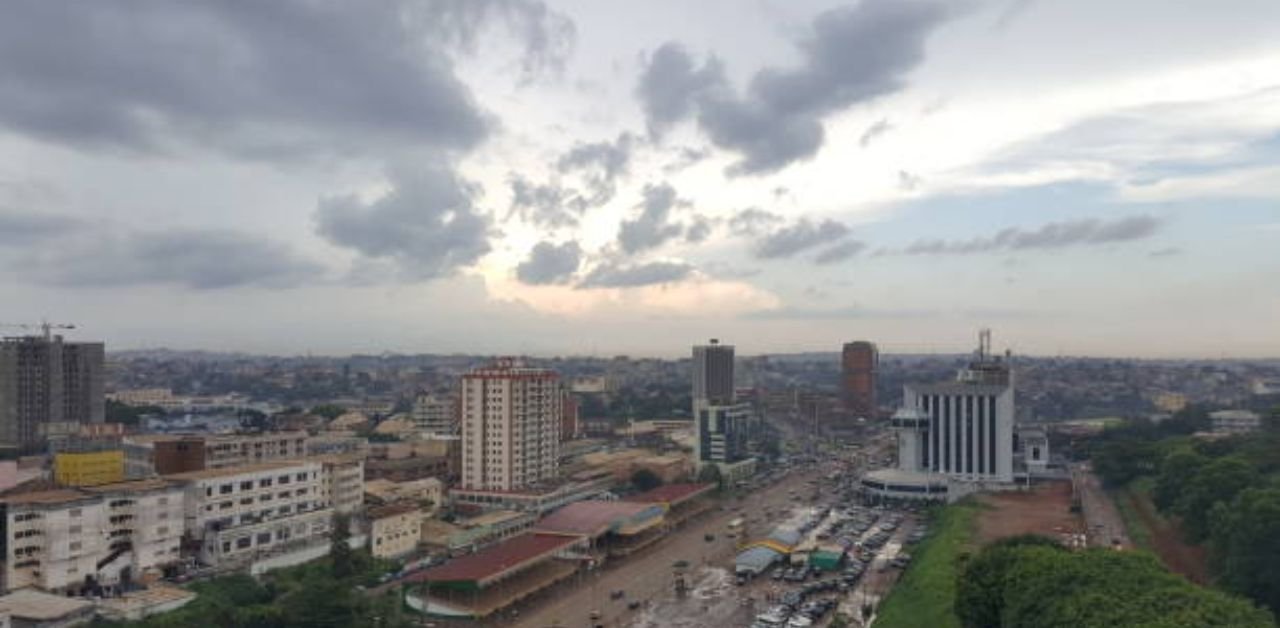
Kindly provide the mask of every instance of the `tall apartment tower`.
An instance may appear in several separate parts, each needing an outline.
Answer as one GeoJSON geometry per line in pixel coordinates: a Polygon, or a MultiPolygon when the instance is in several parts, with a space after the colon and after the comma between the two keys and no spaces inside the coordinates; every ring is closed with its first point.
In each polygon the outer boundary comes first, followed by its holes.
{"type": "Polygon", "coordinates": [[[692,352],[692,396],[695,406],[700,402],[715,405],[731,404],[734,396],[734,347],[730,345],[721,345],[717,339],[711,339],[709,344],[694,346],[692,352]]]}
{"type": "Polygon", "coordinates": [[[878,350],[875,344],[867,341],[857,341],[844,344],[842,354],[842,391],[846,408],[853,417],[872,419],[876,417],[878,413],[876,394],[876,384],[878,365],[878,350]]]}
{"type": "Polygon", "coordinates": [[[502,359],[489,366],[475,369],[463,376],[461,385],[462,485],[464,489],[506,491],[520,490],[556,476],[559,455],[563,397],[559,375],[554,370],[526,367],[511,359],[502,359]]]}
{"type": "Polygon", "coordinates": [[[105,415],[103,382],[104,372],[104,343],[66,342],[60,335],[11,337],[0,340],[0,446],[15,447],[26,452],[39,449],[43,441],[42,426],[51,423],[75,422],[84,423],[102,423],[105,415]]]}

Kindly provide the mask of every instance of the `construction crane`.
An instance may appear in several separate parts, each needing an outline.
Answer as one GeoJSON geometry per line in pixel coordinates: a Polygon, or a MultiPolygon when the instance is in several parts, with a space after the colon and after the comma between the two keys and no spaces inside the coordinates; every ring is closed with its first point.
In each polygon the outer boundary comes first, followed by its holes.
{"type": "Polygon", "coordinates": [[[62,330],[69,330],[76,329],[76,326],[72,324],[64,324],[50,323],[46,320],[38,324],[24,324],[0,323],[0,327],[11,328],[29,329],[31,330],[38,329],[42,330],[43,336],[46,341],[51,340],[51,330],[55,329],[62,330]]]}

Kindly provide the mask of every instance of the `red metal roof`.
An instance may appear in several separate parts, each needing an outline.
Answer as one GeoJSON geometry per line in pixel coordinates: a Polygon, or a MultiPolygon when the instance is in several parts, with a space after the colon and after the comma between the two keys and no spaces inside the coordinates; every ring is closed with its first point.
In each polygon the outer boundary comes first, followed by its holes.
{"type": "Polygon", "coordinates": [[[697,496],[701,495],[713,489],[715,485],[708,483],[688,483],[684,484],[671,484],[660,486],[648,491],[626,497],[625,501],[632,502],[655,503],[663,503],[671,505],[675,505],[697,496]]]}
{"type": "MultiPolygon", "coordinates": [[[[647,503],[589,500],[569,504],[557,510],[538,522],[536,529],[556,533],[582,534],[597,537],[615,527],[630,523],[637,523],[636,519],[645,513],[653,504],[647,503]]],[[[656,509],[649,518],[658,519],[662,513],[656,509]]]]}
{"type": "Polygon", "coordinates": [[[538,563],[565,548],[580,541],[581,537],[553,534],[526,533],[507,540],[470,555],[454,559],[446,563],[415,574],[406,579],[407,582],[427,581],[434,582],[455,582],[460,581],[473,582],[482,587],[489,581],[511,571],[538,563]]]}

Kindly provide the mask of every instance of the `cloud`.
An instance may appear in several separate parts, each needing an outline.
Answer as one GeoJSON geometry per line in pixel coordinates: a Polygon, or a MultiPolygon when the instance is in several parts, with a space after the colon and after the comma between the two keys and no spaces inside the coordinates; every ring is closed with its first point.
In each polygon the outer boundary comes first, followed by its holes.
{"type": "Polygon", "coordinates": [[[814,263],[825,265],[840,262],[855,256],[867,248],[865,243],[858,241],[851,240],[836,245],[821,252],[814,259],[814,263]]]}
{"type": "Polygon", "coordinates": [[[573,49],[576,39],[576,27],[572,20],[562,14],[548,9],[543,2],[535,0],[430,0],[415,7],[419,23],[427,27],[431,36],[450,43],[474,54],[478,49],[477,43],[483,26],[494,21],[500,21],[523,42],[522,69],[528,79],[547,71],[560,72],[573,49]]]}
{"type": "Polygon", "coordinates": [[[659,47],[650,57],[637,86],[636,91],[646,118],[648,131],[651,137],[659,138],[672,125],[686,118],[693,112],[695,100],[711,89],[722,87],[725,81],[724,70],[718,59],[710,58],[699,68],[695,68],[693,60],[685,47],[675,42],[668,42],[659,47]]]}
{"type": "Polygon", "coordinates": [[[759,259],[787,258],[806,250],[842,239],[849,234],[847,225],[828,219],[816,224],[807,218],[801,218],[791,225],[774,231],[757,239],[753,247],[753,255],[759,259]]]}
{"type": "Polygon", "coordinates": [[[585,201],[589,206],[598,207],[610,201],[616,192],[616,180],[626,174],[631,160],[634,140],[632,134],[623,132],[612,142],[580,143],[560,157],[555,166],[560,173],[583,172],[587,188],[591,190],[592,196],[585,201]]]}
{"type": "Polygon", "coordinates": [[[663,166],[663,172],[668,175],[676,173],[694,165],[706,159],[711,155],[711,151],[706,148],[694,148],[685,146],[678,148],[674,154],[674,160],[663,166]]]}
{"type": "Polygon", "coordinates": [[[898,187],[905,191],[912,191],[920,187],[923,182],[923,178],[918,175],[912,173],[901,169],[898,173],[898,187]]]}
{"type": "Polygon", "coordinates": [[[512,198],[507,218],[516,215],[537,225],[554,228],[577,226],[579,217],[586,209],[586,201],[574,190],[563,187],[556,183],[536,184],[520,175],[512,173],[508,180],[512,193],[512,198]]]}
{"type": "Polygon", "coordinates": [[[682,262],[654,262],[632,265],[620,265],[609,261],[597,266],[578,284],[578,288],[625,288],[677,282],[688,278],[694,270],[693,266],[682,262]]]}
{"type": "Polygon", "coordinates": [[[317,264],[298,256],[286,246],[254,235],[223,229],[171,229],[160,232],[95,233],[91,240],[64,244],[57,247],[43,247],[33,253],[28,265],[31,277],[41,282],[70,287],[104,287],[146,284],[172,284],[200,290],[228,288],[238,286],[293,287],[321,275],[323,269],[317,264]]]}
{"type": "Polygon", "coordinates": [[[867,128],[860,137],[859,141],[859,145],[864,148],[868,146],[873,140],[887,132],[893,128],[887,119],[882,118],[867,128]]]}
{"type": "Polygon", "coordinates": [[[40,2],[22,3],[9,7],[0,23],[0,74],[6,87],[0,102],[0,128],[62,145],[164,153],[177,141],[259,158],[321,153],[344,155],[385,146],[456,150],[472,149],[487,136],[491,124],[455,71],[444,44],[451,38],[465,41],[484,15],[525,15],[518,30],[532,56],[552,49],[564,29],[552,30],[546,10],[539,2],[517,0],[459,1],[349,3],[284,0],[269,2],[155,2],[131,4],[128,10],[98,2],[78,6],[40,2]]]}
{"type": "Polygon", "coordinates": [[[634,219],[623,221],[619,227],[618,241],[623,252],[632,254],[660,246],[669,240],[680,236],[683,230],[681,225],[670,222],[671,209],[679,202],[676,191],[672,186],[665,182],[660,184],[647,184],[642,191],[644,199],[641,205],[641,214],[634,219]]]}
{"type": "Polygon", "coordinates": [[[472,265],[489,251],[490,220],[472,205],[476,189],[442,165],[432,165],[411,173],[407,171],[393,173],[390,179],[392,188],[378,199],[366,203],[354,195],[328,197],[321,200],[314,215],[317,233],[335,245],[351,249],[366,257],[390,259],[397,263],[406,278],[417,280],[432,279],[449,275],[459,268],[472,265]]]}
{"type": "Polygon", "coordinates": [[[768,174],[816,154],[824,142],[823,120],[827,115],[902,89],[906,75],[923,61],[926,36],[949,16],[944,4],[911,0],[865,0],[857,4],[825,11],[813,20],[811,35],[799,42],[800,66],[787,70],[768,68],[755,72],[742,96],[729,87],[723,66],[713,57],[697,67],[687,50],[673,42],[656,50],[641,76],[637,92],[651,132],[658,134],[691,115],[716,146],[739,153],[741,159],[729,168],[729,174],[768,174]]]}
{"type": "Polygon", "coordinates": [[[518,265],[516,271],[517,278],[525,284],[534,285],[562,284],[567,282],[578,269],[581,262],[582,250],[576,241],[569,241],[557,246],[548,242],[541,242],[534,246],[528,259],[518,265]]]}
{"type": "Polygon", "coordinates": [[[711,234],[713,229],[713,225],[711,221],[705,217],[701,216],[695,216],[685,230],[685,240],[690,243],[699,243],[707,239],[711,234]]]}
{"type": "Polygon", "coordinates": [[[783,222],[784,218],[780,215],[755,207],[739,211],[730,217],[728,224],[731,232],[735,235],[742,236],[755,236],[783,222]]]}
{"type": "Polygon", "coordinates": [[[0,245],[22,245],[63,235],[80,229],[83,225],[81,221],[73,217],[54,214],[23,212],[0,208],[0,245]]]}
{"type": "Polygon", "coordinates": [[[1138,240],[1149,237],[1157,232],[1162,223],[1160,219],[1147,215],[1139,215],[1108,221],[1094,218],[1048,223],[1031,230],[1014,227],[1006,228],[991,237],[982,237],[965,240],[920,240],[899,251],[908,255],[941,254],[965,254],[1000,251],[1061,248],[1079,245],[1091,245],[1138,240]]]}

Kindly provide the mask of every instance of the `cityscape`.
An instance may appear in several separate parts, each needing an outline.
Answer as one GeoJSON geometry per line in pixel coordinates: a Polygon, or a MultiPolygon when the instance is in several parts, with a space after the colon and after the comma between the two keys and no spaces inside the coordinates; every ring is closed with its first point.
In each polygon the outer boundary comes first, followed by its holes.
{"type": "Polygon", "coordinates": [[[0,628],[1275,628],[1280,614],[1280,71],[1280,4],[1259,0],[1195,3],[1016,0],[591,1],[573,0],[274,0],[267,3],[13,0],[0,20],[0,491],[0,628]]]}

